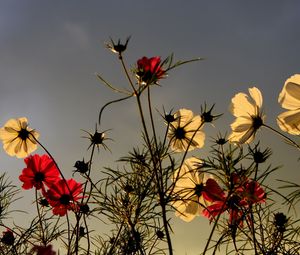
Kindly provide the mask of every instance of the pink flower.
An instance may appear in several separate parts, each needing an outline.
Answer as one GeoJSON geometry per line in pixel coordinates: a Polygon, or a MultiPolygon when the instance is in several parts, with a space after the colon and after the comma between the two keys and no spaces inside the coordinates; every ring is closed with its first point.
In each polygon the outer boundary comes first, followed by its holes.
{"type": "Polygon", "coordinates": [[[161,61],[160,57],[156,56],[156,57],[149,58],[145,57],[142,58],[137,61],[137,69],[136,74],[138,79],[140,83],[147,84],[153,84],[157,83],[159,79],[163,78],[164,74],[165,76],[165,72],[162,68],[161,65],[161,61]]]}

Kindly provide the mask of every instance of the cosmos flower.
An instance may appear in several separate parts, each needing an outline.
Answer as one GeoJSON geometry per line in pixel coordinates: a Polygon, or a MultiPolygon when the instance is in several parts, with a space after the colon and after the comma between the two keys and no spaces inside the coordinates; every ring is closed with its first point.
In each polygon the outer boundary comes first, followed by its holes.
{"type": "Polygon", "coordinates": [[[48,191],[44,192],[43,192],[45,197],[53,208],[53,214],[56,215],[64,216],[67,212],[69,210],[76,210],[78,206],[77,207],[76,201],[83,197],[79,196],[83,191],[81,183],[77,183],[74,179],[65,180],[61,179],[58,181],[50,187],[48,191]]]}
{"type": "Polygon", "coordinates": [[[13,232],[9,229],[7,227],[6,231],[5,231],[2,233],[1,242],[5,244],[5,245],[9,245],[10,246],[14,244],[15,238],[13,232]]]}
{"type": "Polygon", "coordinates": [[[3,142],[3,147],[7,154],[11,156],[15,156],[19,158],[23,158],[29,155],[29,154],[37,149],[37,144],[36,140],[39,136],[38,132],[28,127],[28,123],[27,118],[23,117],[21,118],[8,120],[5,124],[4,127],[0,128],[0,138],[3,142]]]}
{"type": "Polygon", "coordinates": [[[52,250],[52,245],[50,244],[51,245],[43,246],[34,246],[32,250],[34,252],[36,252],[36,255],[56,255],[56,252],[52,250]]]}
{"type": "Polygon", "coordinates": [[[111,43],[107,43],[106,46],[109,49],[114,53],[118,54],[120,57],[122,53],[126,50],[128,43],[130,39],[130,35],[129,37],[127,37],[125,44],[121,43],[120,38],[116,44],[112,39],[110,39],[111,43]]]}
{"type": "Polygon", "coordinates": [[[263,99],[260,90],[255,87],[251,87],[253,88],[249,88],[249,93],[251,98],[249,98],[247,94],[243,93],[238,93],[232,98],[231,109],[232,114],[236,117],[235,121],[231,125],[232,132],[228,138],[230,142],[243,144],[244,143],[249,143],[253,140],[258,129],[263,125],[265,116],[262,113],[262,105],[263,99]]]}
{"type": "Polygon", "coordinates": [[[106,135],[105,131],[103,132],[99,132],[97,131],[97,127],[96,125],[96,129],[94,133],[93,134],[87,131],[83,130],[85,132],[90,136],[86,137],[82,137],[84,138],[88,138],[90,140],[90,144],[88,148],[88,149],[94,146],[97,147],[98,151],[99,151],[101,145],[105,150],[110,150],[106,144],[103,142],[106,140],[113,140],[111,139],[106,137],[106,135]]]}
{"type": "Polygon", "coordinates": [[[148,84],[148,85],[157,83],[159,79],[163,78],[165,74],[165,72],[162,68],[161,63],[161,58],[157,56],[155,57],[150,58],[144,57],[142,58],[137,61],[137,68],[136,75],[138,79],[139,83],[144,84],[148,84]]]}
{"type": "Polygon", "coordinates": [[[176,170],[173,176],[173,181],[175,185],[173,192],[175,199],[173,206],[177,209],[175,215],[179,217],[184,221],[189,222],[194,219],[197,215],[201,215],[204,209],[213,201],[218,197],[219,200],[224,196],[223,192],[215,180],[209,174],[201,172],[198,169],[202,161],[194,157],[185,160],[181,168],[176,170]]]}
{"type": "Polygon", "coordinates": [[[28,156],[24,161],[27,167],[23,169],[22,174],[18,177],[23,183],[22,189],[30,189],[34,187],[38,189],[44,188],[44,184],[50,187],[54,183],[59,180],[59,172],[55,164],[51,158],[46,154],[41,156],[37,154],[28,156]]]}
{"type": "Polygon", "coordinates": [[[211,205],[207,206],[203,212],[203,215],[213,220],[219,215],[226,211],[229,213],[229,225],[239,225],[241,228],[243,225],[243,221],[246,217],[249,210],[250,206],[257,203],[261,203],[265,202],[265,198],[266,196],[265,192],[258,182],[245,177],[241,178],[234,174],[231,179],[231,186],[234,189],[227,193],[227,196],[221,197],[223,199],[216,199],[211,205]]]}
{"type": "Polygon", "coordinates": [[[282,113],[278,116],[277,121],[279,127],[284,131],[289,133],[293,135],[300,135],[300,74],[296,74],[287,79],[281,92],[279,95],[278,101],[283,108],[289,110],[282,113]]]}
{"type": "Polygon", "coordinates": [[[279,233],[281,233],[285,232],[287,225],[287,224],[289,220],[285,214],[280,212],[274,214],[274,224],[279,233]]]}
{"type": "Polygon", "coordinates": [[[185,109],[181,109],[174,114],[175,120],[169,124],[168,137],[170,140],[170,145],[172,150],[176,152],[182,152],[188,150],[190,151],[204,146],[205,134],[200,130],[203,124],[199,115],[194,116],[193,111],[185,109]]]}

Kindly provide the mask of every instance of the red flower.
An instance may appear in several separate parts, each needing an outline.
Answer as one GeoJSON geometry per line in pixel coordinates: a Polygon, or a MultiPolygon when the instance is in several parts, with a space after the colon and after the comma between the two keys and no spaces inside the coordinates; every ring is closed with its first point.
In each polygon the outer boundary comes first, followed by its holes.
{"type": "Polygon", "coordinates": [[[5,244],[5,245],[9,245],[9,246],[14,244],[15,238],[12,231],[9,229],[5,229],[7,230],[3,232],[3,235],[1,239],[1,242],[5,244]]]}
{"type": "Polygon", "coordinates": [[[48,155],[44,155],[40,156],[36,154],[28,157],[24,159],[25,163],[26,163],[27,167],[23,169],[22,174],[18,177],[23,183],[22,189],[30,189],[34,187],[38,189],[44,188],[44,183],[49,187],[59,179],[59,172],[52,159],[48,155]]]}
{"type": "Polygon", "coordinates": [[[224,192],[217,182],[213,179],[209,178],[206,182],[205,192],[203,193],[204,199],[210,202],[212,202],[222,200],[225,198],[225,194],[224,192]]]}
{"type": "Polygon", "coordinates": [[[31,250],[34,252],[37,252],[36,255],[56,255],[56,252],[52,250],[52,245],[50,244],[51,245],[43,246],[33,246],[35,247],[31,250]]]}
{"type": "Polygon", "coordinates": [[[45,196],[49,203],[53,208],[53,214],[63,216],[67,213],[67,210],[73,210],[77,209],[78,205],[77,207],[76,201],[83,197],[79,196],[83,191],[81,183],[77,183],[74,179],[65,180],[61,179],[51,186],[47,192],[44,192],[44,196],[45,196]]]}
{"type": "Polygon", "coordinates": [[[259,184],[258,182],[252,180],[248,180],[245,185],[245,190],[244,190],[246,197],[245,197],[249,205],[250,204],[261,203],[265,202],[266,195],[263,189],[259,184]]]}
{"type": "Polygon", "coordinates": [[[230,195],[226,197],[224,195],[223,199],[218,199],[211,205],[207,206],[205,210],[203,211],[203,215],[209,218],[212,220],[220,214],[228,210],[229,216],[229,224],[242,226],[244,218],[246,217],[249,210],[250,206],[256,203],[261,203],[265,202],[265,192],[261,187],[258,182],[244,178],[239,178],[235,174],[232,179],[232,184],[234,189],[233,192],[230,192],[230,195]],[[236,183],[239,181],[243,182],[240,184],[236,183]]]}
{"type": "Polygon", "coordinates": [[[165,73],[161,66],[161,61],[160,57],[154,57],[150,58],[144,57],[142,58],[137,61],[137,70],[136,74],[138,78],[140,83],[148,84],[152,84],[157,83],[157,81],[163,77],[165,73]]]}

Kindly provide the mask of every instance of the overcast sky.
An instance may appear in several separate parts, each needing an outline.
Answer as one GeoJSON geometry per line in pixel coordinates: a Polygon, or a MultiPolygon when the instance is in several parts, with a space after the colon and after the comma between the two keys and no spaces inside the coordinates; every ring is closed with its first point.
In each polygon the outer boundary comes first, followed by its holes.
{"type": "MultiPolygon", "coordinates": [[[[133,67],[138,59],[144,56],[152,57],[157,55],[164,58],[173,53],[178,60],[205,57],[204,61],[183,66],[169,73],[169,77],[161,82],[162,86],[154,92],[154,102],[156,107],[161,110],[163,106],[168,109],[190,108],[197,113],[204,102],[211,104],[216,103],[215,111],[225,113],[222,120],[218,121],[215,128],[211,127],[206,129],[210,136],[228,130],[233,119],[227,109],[232,97],[238,92],[246,92],[249,87],[256,86],[262,91],[264,99],[264,110],[267,116],[267,123],[276,127],[275,117],[282,111],[277,102],[278,95],[286,79],[292,75],[300,72],[300,35],[299,31],[300,17],[300,2],[275,0],[263,1],[205,1],[199,0],[149,1],[125,0],[103,1],[80,1],[0,0],[0,123],[1,127],[8,119],[25,116],[29,119],[30,125],[41,133],[40,140],[53,154],[67,176],[71,176],[75,161],[87,155],[88,142],[80,137],[84,135],[81,129],[93,131],[102,105],[118,96],[98,82],[94,73],[99,72],[109,81],[122,87],[127,85],[116,57],[104,47],[104,43],[109,41],[109,37],[125,40],[127,36],[132,35],[125,57],[129,67],[133,67]]],[[[133,100],[125,104],[115,105],[103,114],[103,129],[112,129],[108,135],[115,140],[109,144],[113,153],[105,152],[99,155],[99,170],[104,165],[109,165],[132,148],[131,142],[137,145],[139,138],[139,127],[136,108],[133,100]]],[[[275,158],[275,164],[285,165],[274,178],[289,178],[294,181],[300,178],[297,151],[263,130],[257,138],[264,138],[264,144],[272,146],[275,158]]],[[[174,219],[177,236],[175,246],[178,254],[196,254],[200,251],[199,244],[205,242],[199,238],[207,238],[207,233],[199,232],[200,226],[207,228],[207,220],[199,217],[191,225],[174,219]]],[[[21,185],[17,179],[24,165],[22,161],[8,156],[0,149],[0,172],[7,171],[15,180],[16,185],[21,185]]],[[[205,154],[210,148],[197,152],[205,154]]]]}

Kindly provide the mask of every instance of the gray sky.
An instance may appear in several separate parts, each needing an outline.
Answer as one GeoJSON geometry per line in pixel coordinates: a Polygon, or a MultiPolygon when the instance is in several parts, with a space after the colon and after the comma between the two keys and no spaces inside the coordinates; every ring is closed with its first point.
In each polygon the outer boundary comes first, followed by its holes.
{"type": "MultiPolygon", "coordinates": [[[[300,2],[272,0],[262,1],[178,1],[139,1],[135,0],[95,1],[68,1],[0,0],[0,122],[1,126],[10,118],[26,116],[30,120],[30,125],[41,133],[40,140],[53,154],[67,176],[71,176],[75,161],[87,155],[88,142],[80,137],[84,135],[81,129],[93,131],[102,105],[118,96],[97,82],[94,73],[99,72],[109,81],[122,87],[127,85],[116,57],[103,47],[110,37],[116,40],[132,36],[126,55],[127,65],[133,67],[137,60],[143,56],[149,57],[158,55],[164,58],[173,52],[176,59],[183,60],[198,57],[206,57],[205,61],[189,64],[169,73],[169,77],[161,82],[162,86],[154,92],[154,103],[158,109],[170,109],[189,108],[196,112],[200,110],[200,105],[206,102],[210,104],[216,103],[216,111],[225,113],[222,120],[217,121],[215,128],[207,127],[208,136],[227,131],[233,118],[228,111],[228,106],[234,94],[241,91],[246,92],[249,87],[256,86],[263,92],[264,106],[268,124],[276,127],[275,117],[282,111],[277,102],[278,95],[286,79],[292,75],[300,72],[299,54],[300,50],[299,16],[300,2]]],[[[98,169],[109,164],[124,154],[139,142],[137,111],[133,100],[125,104],[115,105],[103,114],[103,129],[112,129],[109,134],[115,141],[109,144],[113,154],[106,152],[99,155],[98,169]]],[[[264,139],[264,144],[273,147],[275,165],[286,165],[274,178],[289,178],[294,181],[300,178],[297,151],[264,130],[257,136],[264,139]]],[[[203,226],[207,227],[207,219],[198,218],[189,224],[174,219],[177,237],[175,244],[178,254],[196,254],[202,251],[198,248],[205,240],[198,239],[207,237],[208,233],[203,233],[203,226]]],[[[7,171],[19,186],[21,184],[17,179],[24,165],[22,161],[8,156],[0,149],[0,171],[7,171]]],[[[205,155],[210,148],[206,148],[197,152],[196,156],[205,155]]]]}

